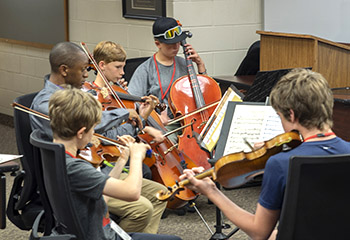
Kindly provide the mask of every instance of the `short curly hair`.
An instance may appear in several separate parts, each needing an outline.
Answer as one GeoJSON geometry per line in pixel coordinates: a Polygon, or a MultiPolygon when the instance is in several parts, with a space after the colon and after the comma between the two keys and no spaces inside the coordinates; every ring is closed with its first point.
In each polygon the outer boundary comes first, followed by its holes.
{"type": "Polygon", "coordinates": [[[284,116],[288,120],[290,120],[290,110],[293,110],[296,118],[302,126],[308,129],[316,127],[322,131],[327,124],[331,128],[333,124],[332,116],[333,112],[333,95],[326,79],[320,74],[307,69],[297,68],[292,70],[281,78],[274,87],[270,95],[270,101],[273,108],[284,116]]]}
{"type": "Polygon", "coordinates": [[[56,73],[60,72],[59,71],[59,67],[63,64],[65,64],[69,67],[74,67],[77,61],[81,60],[83,58],[81,57],[86,57],[84,52],[82,48],[78,45],[74,43],[70,42],[60,42],[53,47],[50,52],[49,59],[50,64],[51,68],[51,72],[56,73]]]}

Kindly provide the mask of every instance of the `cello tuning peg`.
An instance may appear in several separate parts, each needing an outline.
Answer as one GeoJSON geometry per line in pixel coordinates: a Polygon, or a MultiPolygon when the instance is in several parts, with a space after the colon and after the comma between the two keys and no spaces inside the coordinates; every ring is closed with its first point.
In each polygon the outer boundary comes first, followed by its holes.
{"type": "Polygon", "coordinates": [[[191,38],[193,36],[191,32],[189,31],[184,31],[184,33],[188,36],[186,37],[191,38]]]}
{"type": "Polygon", "coordinates": [[[168,191],[172,192],[172,187],[169,186],[167,187],[168,191]]]}

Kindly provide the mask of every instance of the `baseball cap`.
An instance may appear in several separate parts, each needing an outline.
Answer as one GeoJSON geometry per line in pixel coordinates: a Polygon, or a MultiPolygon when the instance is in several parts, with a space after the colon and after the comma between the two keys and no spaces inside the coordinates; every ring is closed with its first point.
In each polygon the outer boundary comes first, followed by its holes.
{"type": "Polygon", "coordinates": [[[183,40],[187,37],[187,33],[183,32],[181,27],[178,23],[174,18],[166,17],[161,17],[157,19],[156,20],[153,25],[153,34],[155,38],[161,42],[169,44],[175,43],[179,42],[183,40]]]}

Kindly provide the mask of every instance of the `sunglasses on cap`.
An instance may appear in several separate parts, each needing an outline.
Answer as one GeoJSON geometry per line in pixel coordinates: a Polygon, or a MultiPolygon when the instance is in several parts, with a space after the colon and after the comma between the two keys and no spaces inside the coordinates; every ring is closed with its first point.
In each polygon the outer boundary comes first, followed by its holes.
{"type": "Polygon", "coordinates": [[[165,40],[166,39],[171,39],[175,38],[175,33],[178,37],[179,36],[182,34],[182,30],[180,26],[177,26],[168,30],[164,33],[156,35],[153,36],[155,37],[159,37],[163,36],[165,40]]]}

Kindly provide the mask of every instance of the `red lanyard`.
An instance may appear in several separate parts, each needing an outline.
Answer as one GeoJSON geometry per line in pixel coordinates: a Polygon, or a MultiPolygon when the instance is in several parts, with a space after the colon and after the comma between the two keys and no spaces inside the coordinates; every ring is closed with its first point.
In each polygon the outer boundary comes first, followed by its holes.
{"type": "Polygon", "coordinates": [[[176,65],[175,58],[174,56],[173,63],[174,67],[173,69],[173,73],[171,79],[171,80],[167,89],[164,94],[161,82],[160,75],[156,59],[155,55],[156,55],[155,53],[153,57],[157,72],[158,80],[162,96],[162,100],[164,99],[170,88],[174,79],[175,72],[176,70],[176,65]]]}
{"type": "Polygon", "coordinates": [[[71,152],[66,151],[64,152],[69,155],[73,158],[78,158],[70,153],[71,152]]]}
{"type": "Polygon", "coordinates": [[[321,133],[314,135],[311,136],[304,139],[304,143],[305,142],[308,140],[315,138],[324,137],[332,135],[336,135],[335,134],[334,132],[331,132],[327,133],[321,133]]]}

